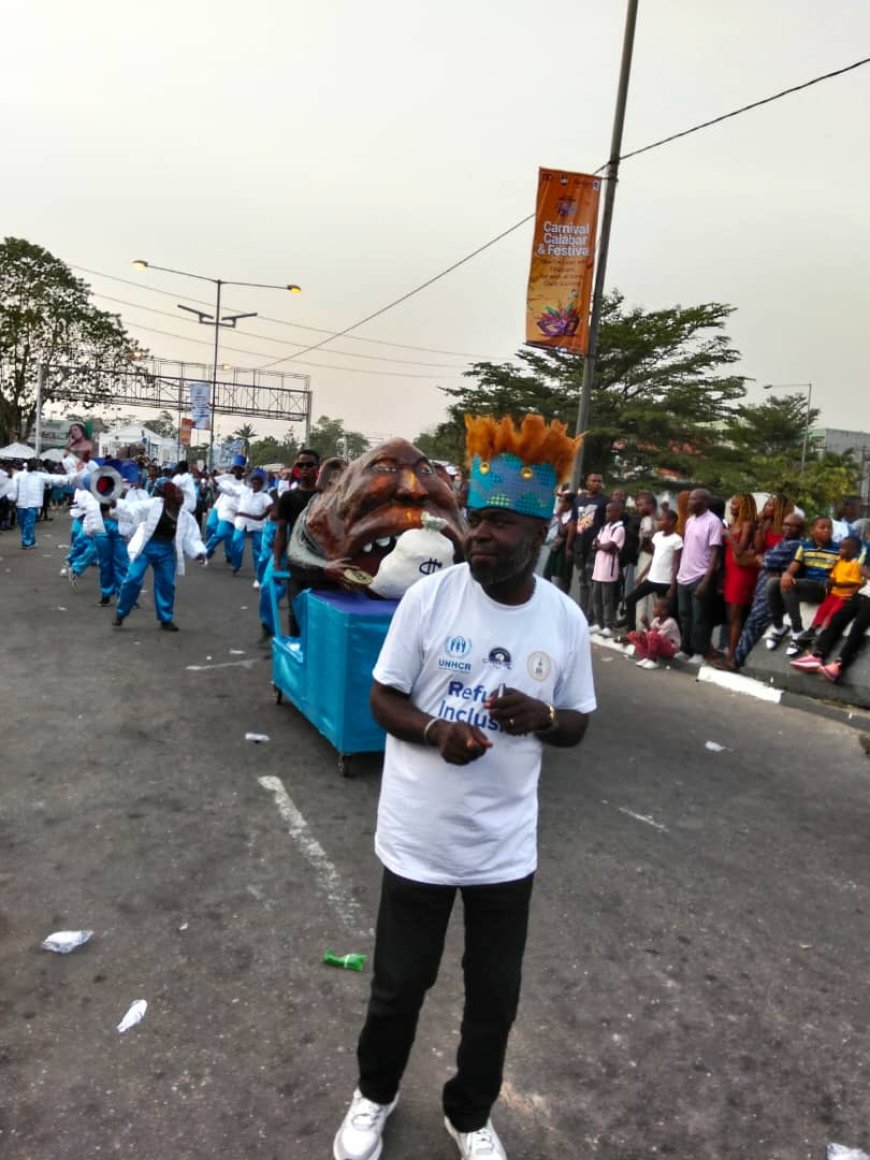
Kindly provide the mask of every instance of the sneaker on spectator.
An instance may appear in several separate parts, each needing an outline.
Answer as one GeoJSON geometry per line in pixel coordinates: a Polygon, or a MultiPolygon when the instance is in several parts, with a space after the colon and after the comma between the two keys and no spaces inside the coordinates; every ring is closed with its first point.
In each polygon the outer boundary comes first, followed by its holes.
{"type": "Polygon", "coordinates": [[[350,1107],[334,1140],[333,1152],[334,1160],[377,1160],[381,1155],[383,1147],[382,1137],[386,1121],[396,1105],[398,1097],[389,1104],[381,1105],[365,1098],[357,1088],[354,1092],[350,1107]]]}
{"type": "Polygon", "coordinates": [[[613,631],[607,627],[605,627],[600,630],[599,636],[600,635],[604,638],[612,638],[614,635],[613,631]]]}
{"type": "Polygon", "coordinates": [[[629,657],[634,657],[636,654],[636,648],[634,644],[630,643],[625,647],[625,655],[629,657]]]}
{"type": "Polygon", "coordinates": [[[446,1117],[444,1121],[448,1133],[458,1146],[462,1160],[507,1160],[506,1153],[490,1119],[483,1128],[472,1132],[465,1133],[457,1131],[446,1117]]]}
{"type": "Polygon", "coordinates": [[[688,658],[688,663],[694,666],[700,666],[704,663],[705,659],[703,655],[699,653],[697,653],[688,658]]]}
{"type": "Polygon", "coordinates": [[[676,653],[672,659],[683,662],[688,662],[691,658],[691,654],[688,653],[681,649],[676,653]]]}
{"type": "Polygon", "coordinates": [[[819,670],[823,664],[822,658],[812,654],[808,654],[790,662],[791,667],[801,671],[811,672],[819,670]]]}
{"type": "Polygon", "coordinates": [[[640,666],[646,670],[652,670],[656,669],[660,666],[657,661],[651,658],[648,658],[640,663],[640,666]]]}
{"type": "Polygon", "coordinates": [[[765,634],[764,638],[766,646],[770,651],[775,650],[788,631],[787,625],[776,626],[772,624],[765,634]]]}
{"type": "Polygon", "coordinates": [[[644,659],[637,660],[635,663],[636,667],[644,667],[645,661],[645,660],[649,658],[642,658],[644,659]]]}
{"type": "Polygon", "coordinates": [[[820,674],[832,683],[837,683],[841,675],[841,662],[839,660],[826,664],[822,664],[819,668],[820,674]]]}
{"type": "Polygon", "coordinates": [[[793,633],[786,649],[786,655],[790,657],[796,657],[805,647],[806,642],[802,638],[802,634],[795,634],[793,633]]]}
{"type": "Polygon", "coordinates": [[[602,630],[601,626],[597,624],[591,624],[589,627],[590,634],[601,634],[602,630]]]}

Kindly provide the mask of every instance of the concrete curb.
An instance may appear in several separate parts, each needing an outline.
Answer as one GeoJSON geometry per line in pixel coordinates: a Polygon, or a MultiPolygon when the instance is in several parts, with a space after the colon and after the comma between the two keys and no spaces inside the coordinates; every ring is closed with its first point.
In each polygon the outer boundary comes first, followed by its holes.
{"type": "MultiPolygon", "coordinates": [[[[870,732],[870,713],[858,707],[834,703],[798,694],[741,674],[718,669],[706,664],[697,666],[672,659],[663,667],[692,676],[699,682],[715,685],[729,692],[753,697],[757,699],[788,708],[797,709],[865,731],[870,732]]],[[[626,647],[613,640],[596,636],[591,637],[593,646],[626,655],[626,647]]]]}

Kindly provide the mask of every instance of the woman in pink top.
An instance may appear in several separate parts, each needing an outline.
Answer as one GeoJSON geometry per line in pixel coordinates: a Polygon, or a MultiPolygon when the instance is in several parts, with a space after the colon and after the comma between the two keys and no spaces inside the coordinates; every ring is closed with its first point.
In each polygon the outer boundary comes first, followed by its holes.
{"type": "Polygon", "coordinates": [[[595,552],[590,610],[593,623],[589,630],[607,637],[612,636],[616,613],[616,603],[620,573],[619,556],[625,540],[625,530],[621,519],[622,505],[611,500],[605,507],[605,523],[592,545],[595,552]]]}

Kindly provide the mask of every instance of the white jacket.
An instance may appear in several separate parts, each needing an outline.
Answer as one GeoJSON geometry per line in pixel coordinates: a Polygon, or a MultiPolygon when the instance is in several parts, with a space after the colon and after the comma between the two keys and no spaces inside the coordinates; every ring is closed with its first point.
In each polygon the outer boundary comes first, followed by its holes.
{"type": "MultiPolygon", "coordinates": [[[[128,545],[128,552],[131,562],[137,558],[151,539],[162,515],[164,502],[160,496],[141,501],[119,500],[116,504],[120,533],[125,536],[132,532],[128,545]]],[[[194,558],[205,555],[206,550],[196,521],[192,515],[182,507],[179,511],[175,539],[176,575],[185,575],[184,554],[194,558]]]]}
{"type": "Polygon", "coordinates": [[[63,486],[76,482],[80,476],[76,473],[57,475],[39,471],[22,471],[15,477],[17,506],[22,509],[33,508],[42,508],[45,487],[63,486]]]}
{"type": "Polygon", "coordinates": [[[238,501],[239,510],[234,521],[234,528],[248,532],[262,531],[265,522],[262,518],[273,503],[272,496],[264,488],[257,492],[246,486],[242,491],[238,501]],[[259,518],[245,518],[254,516],[259,518]]]}
{"type": "Polygon", "coordinates": [[[197,504],[197,490],[196,483],[193,477],[189,472],[177,474],[173,477],[173,481],[180,489],[184,496],[184,509],[192,513],[195,511],[197,504]]]}
{"type": "Polygon", "coordinates": [[[240,495],[246,486],[234,477],[230,475],[220,477],[217,481],[217,485],[219,493],[215,504],[215,508],[219,520],[233,522],[238,511],[240,495]]]}

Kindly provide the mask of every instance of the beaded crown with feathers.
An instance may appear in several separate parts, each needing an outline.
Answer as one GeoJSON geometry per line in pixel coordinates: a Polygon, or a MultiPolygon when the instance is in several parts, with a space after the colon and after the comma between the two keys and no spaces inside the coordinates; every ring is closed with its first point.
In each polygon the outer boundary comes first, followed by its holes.
{"type": "Polygon", "coordinates": [[[518,426],[511,417],[465,416],[467,434],[466,447],[470,467],[469,508],[498,507],[548,520],[552,514],[554,491],[570,474],[582,437],[568,437],[566,425],[556,420],[547,424],[541,415],[527,414],[518,426]]]}

